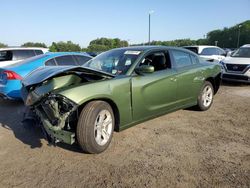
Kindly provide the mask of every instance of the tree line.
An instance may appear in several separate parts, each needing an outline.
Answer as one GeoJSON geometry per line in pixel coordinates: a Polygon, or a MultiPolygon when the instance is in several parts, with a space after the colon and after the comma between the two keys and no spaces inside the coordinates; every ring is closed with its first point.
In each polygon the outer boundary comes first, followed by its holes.
{"type": "MultiPolygon", "coordinates": [[[[250,20],[235,25],[231,27],[227,28],[226,27],[221,30],[215,30],[208,32],[206,36],[202,39],[195,40],[187,39],[179,39],[168,41],[154,41],[150,42],[150,45],[178,46],[199,45],[216,45],[223,48],[236,48],[244,44],[250,43],[250,20]]],[[[117,38],[98,38],[91,41],[87,48],[83,48],[78,44],[76,44],[71,41],[64,42],[64,41],[57,42],[53,42],[49,47],[45,43],[35,42],[26,42],[20,46],[27,47],[38,47],[49,48],[49,50],[53,52],[68,51],[75,51],[96,52],[107,51],[107,50],[120,47],[124,47],[129,46],[128,41],[117,38]]],[[[7,44],[0,43],[0,48],[9,46],[7,44]]],[[[149,45],[149,43],[133,44],[133,45],[149,45]]]]}

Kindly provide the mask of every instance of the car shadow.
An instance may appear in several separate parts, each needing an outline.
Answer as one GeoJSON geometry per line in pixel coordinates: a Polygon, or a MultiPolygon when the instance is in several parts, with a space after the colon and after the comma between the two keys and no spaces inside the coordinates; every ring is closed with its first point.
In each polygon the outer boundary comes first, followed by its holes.
{"type": "Polygon", "coordinates": [[[248,83],[239,82],[229,81],[222,81],[221,84],[223,86],[240,87],[250,86],[250,84],[248,83]]]}
{"type": "MultiPolygon", "coordinates": [[[[36,126],[33,124],[27,124],[24,126],[22,122],[23,118],[23,114],[25,109],[24,103],[20,101],[16,101],[4,100],[0,99],[0,126],[13,132],[14,136],[23,143],[30,146],[30,148],[38,148],[42,147],[42,140],[46,138],[45,137],[40,127],[36,126]]],[[[83,153],[79,146],[76,144],[72,145],[68,145],[63,143],[58,143],[55,145],[64,149],[72,151],[72,152],[83,153]]],[[[49,146],[54,146],[54,145],[47,142],[49,146]]]]}
{"type": "Polygon", "coordinates": [[[0,100],[0,124],[3,128],[8,129],[12,131],[15,137],[25,144],[29,145],[32,148],[38,148],[42,146],[41,140],[43,137],[41,130],[35,127],[24,128],[22,124],[22,120],[24,109],[25,108],[22,101],[18,101],[0,100]]]}

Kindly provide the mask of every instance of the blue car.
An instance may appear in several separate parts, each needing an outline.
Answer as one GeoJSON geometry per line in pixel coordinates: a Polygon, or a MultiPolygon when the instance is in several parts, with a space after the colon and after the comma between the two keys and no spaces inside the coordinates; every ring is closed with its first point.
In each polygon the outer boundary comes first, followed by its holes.
{"type": "Polygon", "coordinates": [[[34,70],[40,67],[45,66],[80,66],[82,65],[92,58],[92,57],[87,54],[88,53],[66,52],[58,52],[54,53],[48,52],[48,53],[41,55],[36,56],[28,59],[7,67],[1,68],[0,69],[0,98],[9,99],[21,99],[21,92],[20,94],[21,86],[21,80],[27,75],[34,70]]]}

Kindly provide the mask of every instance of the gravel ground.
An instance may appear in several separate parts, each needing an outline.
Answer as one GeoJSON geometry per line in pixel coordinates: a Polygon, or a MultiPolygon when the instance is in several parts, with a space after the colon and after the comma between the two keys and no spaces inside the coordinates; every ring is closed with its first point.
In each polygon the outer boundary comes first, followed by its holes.
{"type": "Polygon", "coordinates": [[[210,110],[202,112],[187,110],[181,110],[138,125],[119,133],[115,133],[111,144],[108,150],[101,154],[97,155],[84,154],[77,146],[69,146],[61,144],[57,147],[49,146],[38,129],[26,130],[21,125],[23,109],[23,104],[19,102],[12,102],[0,101],[0,187],[242,187],[250,187],[250,85],[223,85],[215,98],[214,103],[210,110]]]}

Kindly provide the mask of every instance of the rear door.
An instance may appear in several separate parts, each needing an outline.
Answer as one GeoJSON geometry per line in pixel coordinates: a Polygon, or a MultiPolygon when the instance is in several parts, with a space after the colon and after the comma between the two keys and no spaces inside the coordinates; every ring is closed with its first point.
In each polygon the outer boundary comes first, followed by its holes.
{"type": "Polygon", "coordinates": [[[133,117],[134,121],[142,120],[148,117],[161,114],[175,107],[176,101],[177,84],[176,77],[176,70],[172,69],[172,65],[170,61],[169,53],[166,51],[156,51],[158,52],[153,52],[146,55],[140,63],[139,66],[142,65],[149,64],[155,67],[155,72],[142,75],[134,75],[131,80],[133,117]]]}
{"type": "Polygon", "coordinates": [[[188,104],[196,102],[199,91],[204,80],[201,65],[197,56],[181,50],[171,50],[171,56],[174,62],[174,66],[177,72],[176,78],[177,80],[178,85],[177,90],[177,97],[178,105],[183,106],[187,105],[188,104]]]}

